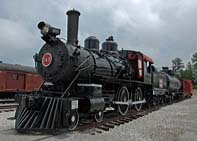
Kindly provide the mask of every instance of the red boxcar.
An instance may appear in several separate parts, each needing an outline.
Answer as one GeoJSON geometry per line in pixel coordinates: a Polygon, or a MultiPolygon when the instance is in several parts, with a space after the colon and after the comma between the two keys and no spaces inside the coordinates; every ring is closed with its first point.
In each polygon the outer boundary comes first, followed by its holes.
{"type": "Polygon", "coordinates": [[[192,96],[193,88],[192,81],[190,80],[182,80],[182,87],[184,96],[186,97],[190,96],[188,97],[192,96]]]}
{"type": "Polygon", "coordinates": [[[0,63],[0,98],[13,98],[16,93],[30,93],[31,91],[38,90],[43,81],[40,75],[36,72],[35,68],[31,67],[24,66],[18,65],[6,64],[0,63]]]}

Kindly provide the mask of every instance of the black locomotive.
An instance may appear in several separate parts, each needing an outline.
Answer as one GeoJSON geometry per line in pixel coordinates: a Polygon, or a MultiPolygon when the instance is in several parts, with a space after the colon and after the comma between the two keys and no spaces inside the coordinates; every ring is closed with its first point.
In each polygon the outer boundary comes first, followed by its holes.
{"type": "MultiPolygon", "coordinates": [[[[129,50],[118,50],[118,46],[111,35],[102,45],[102,49],[99,51],[99,41],[95,36],[88,37],[85,41],[85,47],[78,46],[78,21],[80,14],[77,10],[71,10],[67,12],[68,17],[67,42],[55,36],[60,35],[60,29],[55,28],[43,22],[38,23],[38,27],[41,31],[42,35],[42,39],[46,42],[42,47],[39,53],[34,56],[37,71],[42,76],[45,81],[39,91],[34,92],[29,96],[22,96],[19,106],[16,113],[16,130],[20,131],[38,129],[56,129],[67,128],[70,130],[74,130],[78,123],[80,117],[93,117],[97,123],[98,122],[102,121],[103,115],[106,108],[111,107],[116,110],[122,115],[126,115],[130,107],[134,107],[138,111],[140,111],[143,103],[154,104],[154,97],[163,97],[163,95],[169,95],[173,92],[169,91],[168,87],[173,88],[175,87],[170,85],[172,77],[165,72],[160,73],[155,71],[153,65],[153,60],[140,52],[129,50]]],[[[177,78],[174,82],[179,84],[179,80],[177,78]]],[[[179,89],[177,86],[174,91],[179,89]]]]}

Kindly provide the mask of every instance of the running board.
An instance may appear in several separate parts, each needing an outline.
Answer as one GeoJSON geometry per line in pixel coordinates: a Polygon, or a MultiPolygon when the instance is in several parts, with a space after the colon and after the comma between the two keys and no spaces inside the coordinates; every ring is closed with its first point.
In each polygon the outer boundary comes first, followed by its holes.
{"type": "Polygon", "coordinates": [[[136,101],[132,102],[130,99],[128,102],[114,101],[113,103],[115,104],[124,105],[134,105],[144,103],[146,103],[146,100],[144,99],[140,101],[136,101]]]}

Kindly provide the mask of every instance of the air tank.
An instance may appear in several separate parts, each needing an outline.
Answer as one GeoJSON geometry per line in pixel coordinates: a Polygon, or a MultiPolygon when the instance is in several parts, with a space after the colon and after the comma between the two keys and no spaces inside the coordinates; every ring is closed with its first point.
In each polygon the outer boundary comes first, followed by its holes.
{"type": "Polygon", "coordinates": [[[91,50],[95,50],[99,51],[99,41],[95,36],[91,36],[87,38],[86,38],[84,42],[84,47],[91,50]]]}

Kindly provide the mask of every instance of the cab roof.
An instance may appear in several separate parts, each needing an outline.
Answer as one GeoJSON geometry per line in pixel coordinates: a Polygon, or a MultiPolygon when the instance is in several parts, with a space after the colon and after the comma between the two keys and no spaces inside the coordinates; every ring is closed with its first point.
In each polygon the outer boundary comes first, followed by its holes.
{"type": "Polygon", "coordinates": [[[154,62],[151,58],[144,54],[143,55],[143,59],[146,61],[148,61],[152,63],[153,65],[154,63],[154,62]]]}

